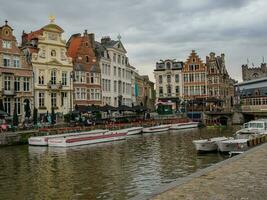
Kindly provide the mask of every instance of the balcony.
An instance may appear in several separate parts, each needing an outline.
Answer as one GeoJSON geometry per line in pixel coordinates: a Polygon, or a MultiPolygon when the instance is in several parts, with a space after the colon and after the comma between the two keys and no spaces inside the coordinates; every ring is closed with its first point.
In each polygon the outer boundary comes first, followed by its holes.
{"type": "Polygon", "coordinates": [[[16,95],[16,93],[14,89],[8,90],[2,89],[2,95],[8,96],[12,96],[16,95]]]}
{"type": "Polygon", "coordinates": [[[62,83],[51,84],[51,82],[50,82],[47,84],[48,88],[48,89],[53,90],[58,90],[62,89],[62,83]]]}

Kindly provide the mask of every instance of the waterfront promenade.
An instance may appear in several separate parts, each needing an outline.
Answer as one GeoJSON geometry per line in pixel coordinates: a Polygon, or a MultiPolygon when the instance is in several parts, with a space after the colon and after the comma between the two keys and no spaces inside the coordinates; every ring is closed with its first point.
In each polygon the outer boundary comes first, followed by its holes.
{"type": "Polygon", "coordinates": [[[173,200],[177,199],[196,200],[194,199],[203,200],[230,200],[234,199],[251,200],[262,200],[267,198],[267,172],[266,168],[267,164],[267,142],[250,150],[240,155],[231,158],[215,165],[199,171],[189,176],[170,184],[153,194],[149,199],[158,200],[173,200]]]}

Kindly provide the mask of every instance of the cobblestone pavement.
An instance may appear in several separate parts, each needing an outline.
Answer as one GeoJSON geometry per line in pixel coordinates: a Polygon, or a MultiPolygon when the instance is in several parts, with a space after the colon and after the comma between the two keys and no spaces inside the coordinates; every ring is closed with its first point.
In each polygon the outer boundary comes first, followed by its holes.
{"type": "Polygon", "coordinates": [[[222,162],[205,170],[198,172],[189,178],[177,182],[173,185],[165,188],[166,191],[152,197],[153,200],[172,200],[176,199],[195,200],[263,200],[267,200],[267,143],[254,148],[240,155],[222,162]]]}

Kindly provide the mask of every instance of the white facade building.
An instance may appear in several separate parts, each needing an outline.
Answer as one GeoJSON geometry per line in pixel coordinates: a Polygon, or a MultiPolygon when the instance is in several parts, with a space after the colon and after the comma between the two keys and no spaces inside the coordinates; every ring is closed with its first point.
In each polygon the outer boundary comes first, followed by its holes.
{"type": "Polygon", "coordinates": [[[166,61],[157,62],[156,65],[156,70],[155,68],[154,73],[156,84],[156,100],[158,103],[161,102],[166,102],[175,104],[176,103],[182,98],[183,94],[183,81],[182,74],[183,62],[178,62],[174,60],[164,60],[166,61]]]}
{"type": "Polygon", "coordinates": [[[110,37],[105,37],[101,39],[101,43],[96,43],[96,49],[98,53],[98,57],[101,70],[102,99],[102,104],[104,105],[106,104],[117,107],[119,104],[124,105],[131,106],[132,102],[132,78],[131,67],[129,66],[128,59],[126,55],[127,52],[123,46],[120,40],[116,41],[110,39],[110,37]]]}

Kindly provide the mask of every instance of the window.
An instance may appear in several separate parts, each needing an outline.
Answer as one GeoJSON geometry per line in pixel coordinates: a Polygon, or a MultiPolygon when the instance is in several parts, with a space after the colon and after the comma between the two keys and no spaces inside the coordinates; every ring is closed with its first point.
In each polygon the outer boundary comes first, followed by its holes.
{"type": "Polygon", "coordinates": [[[45,84],[44,83],[44,70],[39,70],[38,83],[41,85],[45,84]]]}
{"type": "Polygon", "coordinates": [[[61,106],[64,106],[65,104],[65,100],[67,97],[67,92],[61,92],[61,106]]]}
{"type": "Polygon", "coordinates": [[[3,40],[2,43],[2,47],[5,48],[10,49],[11,47],[11,42],[6,40],[3,40]]]}
{"type": "Polygon", "coordinates": [[[76,100],[80,100],[81,98],[81,92],[80,88],[75,88],[75,98],[76,100]]]}
{"type": "Polygon", "coordinates": [[[94,84],[94,75],[95,74],[91,73],[91,84],[94,84]]]}
{"type": "Polygon", "coordinates": [[[57,93],[51,93],[51,106],[53,107],[57,107],[57,93]]]}
{"type": "Polygon", "coordinates": [[[65,86],[67,85],[67,72],[62,72],[62,85],[65,86]]]}
{"type": "Polygon", "coordinates": [[[188,75],[189,76],[188,74],[184,74],[184,82],[187,83],[189,79],[188,75]]]}
{"type": "MultiPolygon", "coordinates": [[[[95,98],[96,100],[100,100],[100,90],[99,89],[95,89],[95,98]]],[[[110,105],[110,102],[109,103],[110,105]]]]}
{"type": "Polygon", "coordinates": [[[198,85],[199,86],[195,86],[195,95],[200,95],[200,86],[198,85]]]}
{"type": "Polygon", "coordinates": [[[171,81],[171,75],[167,75],[167,82],[170,83],[171,81]]]}
{"type": "Polygon", "coordinates": [[[117,92],[117,81],[114,81],[114,92],[117,92]]]}
{"type": "Polygon", "coordinates": [[[116,71],[116,66],[114,66],[114,71],[113,69],[114,73],[114,75],[115,77],[117,72],[116,71]]]}
{"type": "Polygon", "coordinates": [[[167,94],[168,96],[172,96],[172,89],[170,85],[167,87],[167,94]]]}
{"type": "Polygon", "coordinates": [[[124,56],[122,56],[122,65],[124,65],[124,56]]]}
{"type": "Polygon", "coordinates": [[[125,92],[125,82],[123,82],[123,95],[125,92]]]}
{"type": "Polygon", "coordinates": [[[168,61],[166,65],[167,69],[171,69],[171,63],[169,62],[168,61]]]}
{"type": "Polygon", "coordinates": [[[116,62],[116,54],[114,52],[113,57],[113,62],[116,62]]]}
{"type": "Polygon", "coordinates": [[[13,59],[13,65],[15,68],[19,68],[20,66],[20,58],[18,56],[14,56],[13,59]]]}
{"type": "Polygon", "coordinates": [[[188,86],[184,86],[184,95],[187,96],[188,94],[188,86]]]}
{"type": "Polygon", "coordinates": [[[163,96],[163,87],[159,87],[159,95],[160,97],[163,96]]]}
{"type": "Polygon", "coordinates": [[[189,94],[191,95],[195,95],[194,90],[194,86],[190,86],[189,89],[189,94]]]}
{"type": "Polygon", "coordinates": [[[4,79],[4,90],[10,91],[11,89],[11,77],[9,76],[5,76],[4,79]]]}
{"type": "Polygon", "coordinates": [[[38,98],[39,106],[40,107],[44,107],[45,105],[45,97],[44,92],[39,92],[38,98]]]}
{"type": "Polygon", "coordinates": [[[206,87],[205,86],[201,86],[201,93],[202,95],[206,94],[206,87]]]}
{"type": "Polygon", "coordinates": [[[91,97],[90,95],[92,101],[93,100],[95,99],[94,93],[94,89],[91,89],[91,97]]]}
{"type": "Polygon", "coordinates": [[[121,55],[118,55],[118,62],[120,65],[121,61],[121,55]]]}
{"type": "Polygon", "coordinates": [[[4,98],[4,108],[6,113],[11,114],[11,98],[4,98]]]}
{"type": "Polygon", "coordinates": [[[125,78],[125,69],[122,69],[122,77],[125,78]]]}
{"type": "Polygon", "coordinates": [[[162,79],[162,75],[159,75],[159,84],[162,84],[163,80],[162,79]]]}
{"type": "Polygon", "coordinates": [[[198,71],[199,69],[199,65],[195,65],[195,70],[198,71]]]}
{"type": "Polygon", "coordinates": [[[45,48],[42,48],[41,50],[40,57],[45,58],[46,56],[46,52],[45,48]]]}
{"type": "Polygon", "coordinates": [[[51,50],[51,55],[52,57],[56,57],[56,51],[55,50],[51,50]]]}
{"type": "Polygon", "coordinates": [[[30,91],[30,78],[28,77],[24,77],[23,80],[23,87],[24,91],[30,91]]]}
{"type": "Polygon", "coordinates": [[[118,68],[118,76],[121,77],[121,68],[118,68]]]}
{"type": "Polygon", "coordinates": [[[15,77],[14,86],[15,91],[20,91],[20,77],[15,77]]]}
{"type": "Polygon", "coordinates": [[[81,88],[81,98],[82,100],[86,100],[86,88],[81,88]]]}
{"type": "Polygon", "coordinates": [[[3,64],[5,67],[9,67],[10,65],[10,56],[4,55],[3,58],[3,64]]]}
{"type": "Polygon", "coordinates": [[[51,72],[51,84],[54,85],[56,84],[56,72],[57,71],[53,70],[51,72]]]}
{"type": "Polygon", "coordinates": [[[179,86],[176,86],[175,91],[177,96],[179,96],[180,91],[179,86]]]}
{"type": "Polygon", "coordinates": [[[205,73],[201,73],[201,82],[205,82],[205,73]]]}
{"type": "Polygon", "coordinates": [[[200,82],[200,80],[199,73],[196,73],[195,76],[195,82],[200,82]]]}
{"type": "Polygon", "coordinates": [[[189,70],[192,71],[194,70],[194,65],[190,64],[192,65],[189,65],[189,70]]]}
{"type": "Polygon", "coordinates": [[[19,116],[21,113],[21,102],[20,98],[15,98],[14,101],[16,112],[19,116]]]}
{"type": "Polygon", "coordinates": [[[179,83],[179,74],[176,74],[175,77],[175,82],[178,83],[179,83]]]}
{"type": "Polygon", "coordinates": [[[189,74],[189,82],[194,82],[194,74],[189,74]]]}
{"type": "Polygon", "coordinates": [[[86,58],[86,61],[88,64],[89,60],[89,56],[84,57],[86,58]]]}

